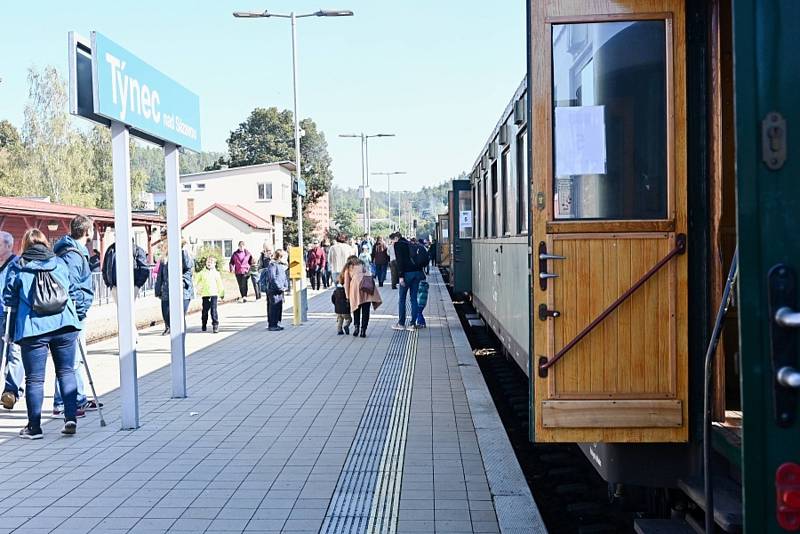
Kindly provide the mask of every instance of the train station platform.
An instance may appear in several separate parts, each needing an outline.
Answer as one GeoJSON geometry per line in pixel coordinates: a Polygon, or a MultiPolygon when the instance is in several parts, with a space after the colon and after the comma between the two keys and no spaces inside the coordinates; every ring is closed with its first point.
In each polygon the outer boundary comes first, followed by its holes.
{"type": "Polygon", "coordinates": [[[106,427],[100,427],[96,412],[80,419],[76,437],[60,436],[60,420],[44,423],[44,440],[28,442],[12,437],[25,420],[24,405],[0,414],[0,468],[5,476],[5,491],[0,497],[0,533],[173,532],[384,532],[388,533],[465,532],[544,533],[540,517],[439,274],[431,272],[427,318],[428,329],[396,332],[397,291],[380,287],[384,304],[372,313],[367,339],[336,335],[330,292],[319,293],[309,300],[309,322],[292,328],[290,314],[285,314],[284,332],[266,332],[263,301],[221,307],[221,333],[200,333],[198,316],[188,317],[188,399],[170,399],[169,341],[153,328],[141,333],[139,343],[140,429],[120,431],[115,339],[90,345],[89,362],[105,404],[106,427]]]}

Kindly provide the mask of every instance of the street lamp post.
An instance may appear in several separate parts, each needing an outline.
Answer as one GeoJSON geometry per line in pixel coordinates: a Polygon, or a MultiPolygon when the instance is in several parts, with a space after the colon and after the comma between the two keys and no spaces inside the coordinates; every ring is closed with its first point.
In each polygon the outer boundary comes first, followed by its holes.
{"type": "MultiPolygon", "coordinates": [[[[408,173],[401,171],[394,171],[392,172],[373,172],[372,175],[383,175],[387,177],[387,188],[388,196],[387,200],[389,212],[389,216],[390,228],[392,223],[391,202],[391,175],[404,175],[408,173]]],[[[399,221],[400,213],[398,209],[398,229],[399,227],[399,221]]]]}
{"type": "MultiPolygon", "coordinates": [[[[294,131],[296,178],[298,186],[298,191],[296,202],[297,245],[302,251],[303,243],[303,222],[302,197],[299,193],[302,176],[300,144],[299,110],[298,97],[298,81],[296,23],[297,18],[315,17],[334,17],[353,16],[353,12],[349,10],[321,10],[311,13],[297,14],[293,11],[288,14],[273,13],[266,10],[262,12],[234,12],[233,16],[237,18],[287,18],[291,20],[292,42],[292,59],[293,81],[294,131]]],[[[293,306],[295,326],[300,323],[301,311],[301,300],[305,301],[305,289],[302,278],[299,285],[300,291],[294,291],[293,306]],[[301,291],[304,295],[299,296],[301,291]]]]}
{"type": "Polygon", "coordinates": [[[346,138],[357,138],[361,139],[362,147],[362,181],[363,201],[364,223],[364,231],[370,234],[370,205],[367,193],[369,185],[368,148],[368,138],[395,137],[395,134],[364,134],[363,132],[359,134],[340,134],[339,137],[346,138]]]}

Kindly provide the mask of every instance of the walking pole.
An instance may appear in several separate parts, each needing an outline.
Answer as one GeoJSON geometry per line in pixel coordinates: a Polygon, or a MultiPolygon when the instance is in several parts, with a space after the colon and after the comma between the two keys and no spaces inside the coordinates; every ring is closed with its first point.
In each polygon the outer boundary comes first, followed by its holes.
{"type": "Polygon", "coordinates": [[[89,367],[86,352],[83,343],[80,339],[78,342],[83,360],[88,380],[97,406],[98,412],[100,419],[100,423],[101,427],[106,427],[106,422],[103,417],[101,404],[96,392],[91,373],[89,367]]]}
{"type": "Polygon", "coordinates": [[[5,316],[5,328],[2,346],[2,355],[0,359],[0,377],[5,383],[5,377],[7,366],[7,357],[9,353],[11,341],[10,336],[11,336],[10,329],[12,321],[12,317],[13,309],[7,306],[5,316]]]}

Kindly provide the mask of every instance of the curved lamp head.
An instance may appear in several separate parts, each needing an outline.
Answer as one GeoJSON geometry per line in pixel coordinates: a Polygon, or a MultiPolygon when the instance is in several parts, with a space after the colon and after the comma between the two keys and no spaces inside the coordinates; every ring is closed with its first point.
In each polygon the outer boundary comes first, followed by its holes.
{"type": "Polygon", "coordinates": [[[353,11],[349,10],[320,10],[315,13],[316,16],[323,17],[337,17],[352,16],[354,15],[353,11]]]}
{"type": "Polygon", "coordinates": [[[269,12],[265,10],[266,11],[260,12],[255,12],[239,11],[233,12],[233,16],[237,18],[262,18],[270,16],[269,12]]]}

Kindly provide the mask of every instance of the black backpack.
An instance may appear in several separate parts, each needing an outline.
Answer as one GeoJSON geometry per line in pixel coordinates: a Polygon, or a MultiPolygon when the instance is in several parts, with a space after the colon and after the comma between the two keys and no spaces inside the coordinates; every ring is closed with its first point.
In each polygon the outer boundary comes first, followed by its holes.
{"type": "Polygon", "coordinates": [[[416,243],[409,243],[409,255],[411,263],[418,269],[422,269],[427,266],[430,261],[430,258],[428,252],[423,245],[416,243]]]}
{"type": "Polygon", "coordinates": [[[46,316],[55,315],[63,312],[67,305],[68,299],[68,293],[53,275],[51,271],[36,271],[35,278],[32,288],[32,309],[38,316],[46,316]]]}
{"type": "MultiPolygon", "coordinates": [[[[133,280],[136,288],[142,287],[146,282],[151,273],[147,262],[146,254],[142,248],[137,245],[133,245],[133,280]]],[[[102,266],[102,277],[107,287],[117,287],[116,270],[116,248],[114,243],[107,249],[102,266]]]]}

